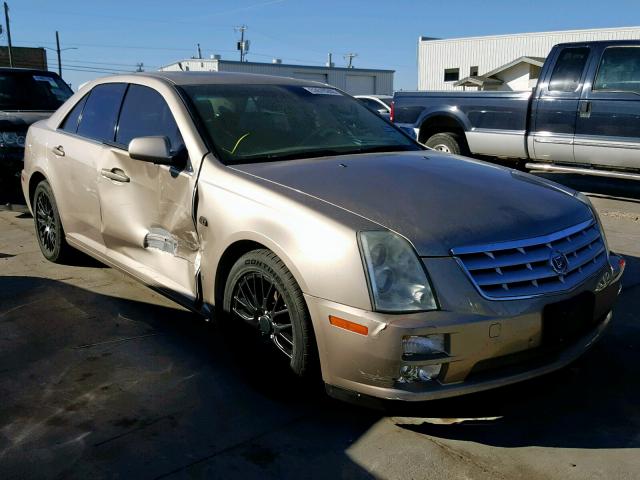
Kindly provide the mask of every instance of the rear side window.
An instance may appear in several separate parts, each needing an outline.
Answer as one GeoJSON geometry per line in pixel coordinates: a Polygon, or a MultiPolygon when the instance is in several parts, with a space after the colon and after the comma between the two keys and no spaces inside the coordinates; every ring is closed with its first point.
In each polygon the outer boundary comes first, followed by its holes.
{"type": "Polygon", "coordinates": [[[122,83],[112,83],[99,85],[93,88],[86,102],[77,132],[79,135],[96,140],[103,141],[113,141],[114,137],[115,125],[124,92],[126,88],[126,84],[122,83]]]}
{"type": "Polygon", "coordinates": [[[609,47],[604,52],[598,70],[593,89],[597,90],[624,91],[640,93],[640,48],[636,47],[609,47]]]}
{"type": "Polygon", "coordinates": [[[121,111],[116,138],[116,143],[126,145],[134,138],[148,136],[166,136],[169,140],[172,151],[176,152],[182,148],[184,144],[173,115],[164,99],[158,92],[151,88],[139,85],[131,84],[127,92],[121,111]]]}
{"type": "Polygon", "coordinates": [[[573,92],[578,88],[589,54],[589,47],[575,47],[573,48],[565,48],[560,54],[553,70],[549,84],[548,91],[573,92]]]}
{"type": "Polygon", "coordinates": [[[87,99],[87,95],[85,95],[75,106],[67,116],[60,127],[64,131],[71,133],[76,133],[77,131],[79,121],[85,104],[87,99]]]}

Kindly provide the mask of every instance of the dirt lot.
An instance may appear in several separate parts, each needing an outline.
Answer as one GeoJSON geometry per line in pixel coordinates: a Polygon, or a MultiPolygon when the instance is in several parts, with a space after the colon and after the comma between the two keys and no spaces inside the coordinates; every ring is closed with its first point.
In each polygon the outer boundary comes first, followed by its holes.
{"type": "Polygon", "coordinates": [[[625,255],[628,262],[623,289],[611,328],[594,348],[568,368],[542,378],[487,393],[419,405],[410,412],[380,413],[332,401],[316,385],[303,385],[274,365],[278,360],[249,340],[231,332],[223,332],[118,272],[86,259],[71,267],[47,263],[38,251],[31,218],[14,211],[0,211],[0,478],[242,478],[472,478],[476,479],[530,478],[640,478],[640,234],[640,184],[560,176],[555,178],[590,193],[604,221],[611,249],[625,255]],[[449,423],[460,418],[476,419],[462,424],[449,423]]]}

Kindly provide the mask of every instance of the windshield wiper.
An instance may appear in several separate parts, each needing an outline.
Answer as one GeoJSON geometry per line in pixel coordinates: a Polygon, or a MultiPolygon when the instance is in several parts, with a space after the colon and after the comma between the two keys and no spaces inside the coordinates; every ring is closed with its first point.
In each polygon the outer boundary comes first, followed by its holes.
{"type": "Polygon", "coordinates": [[[412,151],[417,150],[414,146],[390,145],[377,145],[377,146],[350,148],[346,149],[321,149],[279,154],[270,154],[251,157],[237,158],[232,162],[233,164],[250,163],[257,163],[273,161],[279,161],[297,159],[313,158],[331,156],[336,156],[367,153],[404,151],[412,151]]]}

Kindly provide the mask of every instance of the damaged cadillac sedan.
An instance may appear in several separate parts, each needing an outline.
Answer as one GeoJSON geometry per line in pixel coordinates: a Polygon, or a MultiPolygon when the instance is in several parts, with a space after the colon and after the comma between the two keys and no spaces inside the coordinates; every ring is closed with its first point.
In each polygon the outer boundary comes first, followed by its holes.
{"type": "Polygon", "coordinates": [[[198,313],[252,326],[301,377],[320,371],[329,393],[340,398],[363,397],[415,401],[458,395],[510,384],[561,368],[585,352],[600,336],[612,318],[612,308],[619,293],[624,260],[609,251],[600,220],[588,199],[580,193],[517,171],[426,149],[351,97],[330,86],[306,81],[248,74],[161,72],[107,77],[87,84],[48,119],[34,124],[28,131],[22,189],[34,216],[37,238],[44,257],[62,263],[75,248],[123,271],[198,313]]]}

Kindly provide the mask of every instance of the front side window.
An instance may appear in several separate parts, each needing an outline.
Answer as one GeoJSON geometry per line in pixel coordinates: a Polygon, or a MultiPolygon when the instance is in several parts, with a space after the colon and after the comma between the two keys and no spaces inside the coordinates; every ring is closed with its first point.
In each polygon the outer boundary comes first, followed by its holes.
{"type": "Polygon", "coordinates": [[[139,85],[131,84],[126,94],[120,115],[116,136],[116,143],[127,146],[133,138],[148,136],[164,136],[169,139],[171,150],[176,152],[183,147],[183,141],[174,118],[166,102],[160,93],[151,88],[139,85]]]}
{"type": "Polygon", "coordinates": [[[595,90],[624,91],[640,93],[640,48],[636,47],[608,47],[603,54],[593,88],[595,90]]]}
{"type": "Polygon", "coordinates": [[[570,92],[575,92],[579,85],[589,54],[589,47],[575,47],[573,48],[565,48],[560,54],[553,70],[549,84],[548,91],[570,92]]]}
{"type": "Polygon", "coordinates": [[[53,111],[62,105],[73,93],[69,87],[58,75],[48,72],[39,72],[14,70],[0,72],[0,110],[30,110],[53,111]]]}
{"type": "Polygon", "coordinates": [[[228,164],[304,158],[379,151],[421,150],[421,148],[392,125],[354,99],[332,88],[311,86],[210,84],[183,87],[193,104],[197,113],[206,129],[210,143],[214,144],[223,161],[228,164]]]}
{"type": "Polygon", "coordinates": [[[78,135],[100,141],[114,142],[115,125],[122,100],[122,97],[126,89],[126,84],[122,83],[110,83],[98,85],[92,89],[84,107],[82,115],[77,131],[78,135]]]}

